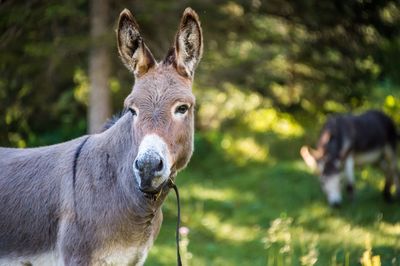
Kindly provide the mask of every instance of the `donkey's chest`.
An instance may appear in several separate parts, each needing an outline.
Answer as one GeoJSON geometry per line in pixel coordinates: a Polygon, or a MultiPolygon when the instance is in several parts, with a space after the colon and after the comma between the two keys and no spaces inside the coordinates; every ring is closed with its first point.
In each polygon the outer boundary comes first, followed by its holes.
{"type": "Polygon", "coordinates": [[[93,253],[93,265],[139,265],[143,265],[149,251],[158,233],[158,229],[160,225],[158,220],[155,220],[156,224],[150,223],[147,227],[140,228],[140,232],[138,232],[139,227],[132,231],[128,230],[124,230],[124,233],[131,236],[123,236],[119,235],[118,239],[114,239],[111,241],[105,241],[106,245],[102,248],[93,253]]]}
{"type": "Polygon", "coordinates": [[[121,247],[114,247],[107,250],[103,250],[93,256],[93,260],[92,265],[102,265],[106,266],[111,265],[141,265],[144,261],[150,248],[150,245],[142,245],[144,246],[121,247]]]}

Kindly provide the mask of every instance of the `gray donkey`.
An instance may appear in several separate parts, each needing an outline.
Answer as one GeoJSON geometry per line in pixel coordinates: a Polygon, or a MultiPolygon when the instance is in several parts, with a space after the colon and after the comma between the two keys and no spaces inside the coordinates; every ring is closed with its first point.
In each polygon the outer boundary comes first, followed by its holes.
{"type": "Polygon", "coordinates": [[[130,12],[126,9],[120,13],[117,34],[119,55],[126,66],[135,75],[135,83],[132,91],[123,104],[127,111],[108,129],[98,134],[88,135],[63,143],[45,147],[25,149],[0,148],[0,265],[143,265],[148,252],[159,232],[162,221],[161,206],[169,190],[167,183],[176,176],[177,171],[185,167],[193,152],[194,112],[195,99],[191,90],[194,71],[202,55],[203,41],[201,26],[197,14],[188,7],[183,14],[173,47],[162,62],[157,62],[141,37],[138,25],[130,12]]]}

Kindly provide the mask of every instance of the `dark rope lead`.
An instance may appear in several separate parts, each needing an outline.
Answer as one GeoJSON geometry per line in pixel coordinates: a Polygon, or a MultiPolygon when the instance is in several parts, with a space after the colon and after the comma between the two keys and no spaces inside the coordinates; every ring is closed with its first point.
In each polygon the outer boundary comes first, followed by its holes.
{"type": "Polygon", "coordinates": [[[176,195],[177,201],[177,215],[176,234],[176,240],[177,258],[177,264],[178,266],[182,266],[182,263],[180,253],[179,244],[180,236],[179,232],[180,226],[180,201],[179,192],[177,187],[174,182],[170,178],[170,188],[171,186],[174,190],[176,195]]]}

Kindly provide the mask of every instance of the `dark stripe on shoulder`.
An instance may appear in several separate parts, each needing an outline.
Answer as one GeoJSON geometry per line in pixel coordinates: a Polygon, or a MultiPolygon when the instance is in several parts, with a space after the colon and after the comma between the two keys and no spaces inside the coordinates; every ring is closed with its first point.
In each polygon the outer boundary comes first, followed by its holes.
{"type": "Polygon", "coordinates": [[[76,191],[75,193],[76,187],[76,181],[77,165],[79,157],[83,147],[89,138],[91,136],[87,136],[79,145],[76,150],[74,155],[73,166],[73,186],[74,208],[76,212],[76,191]]]}

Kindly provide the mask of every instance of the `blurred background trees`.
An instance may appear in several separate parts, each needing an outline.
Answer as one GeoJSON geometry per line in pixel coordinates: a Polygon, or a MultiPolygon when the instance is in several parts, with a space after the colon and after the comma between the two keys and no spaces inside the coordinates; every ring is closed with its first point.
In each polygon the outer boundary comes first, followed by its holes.
{"type": "Polygon", "coordinates": [[[110,77],[110,44],[105,40],[107,35],[110,35],[111,29],[109,21],[109,13],[110,0],[90,0],[90,16],[91,50],[89,56],[89,79],[90,85],[89,90],[88,123],[89,133],[95,133],[99,131],[106,120],[111,116],[110,95],[108,81],[110,77]]]}
{"type": "Polygon", "coordinates": [[[121,109],[123,99],[131,89],[133,78],[124,68],[118,59],[114,31],[119,12],[126,7],[132,10],[140,24],[147,43],[158,58],[162,59],[171,44],[182,10],[187,6],[192,6],[200,15],[203,25],[205,37],[205,55],[195,80],[195,89],[198,95],[199,110],[198,130],[209,129],[210,119],[214,128],[236,124],[250,109],[271,108],[277,112],[290,114],[303,125],[312,118],[323,120],[325,114],[332,112],[343,112],[372,107],[383,108],[395,115],[399,109],[400,13],[398,1],[387,0],[377,1],[312,1],[308,0],[294,1],[178,1],[170,3],[160,0],[138,1],[94,1],[74,0],[66,2],[52,1],[15,1],[1,1],[0,8],[0,27],[1,31],[0,56],[0,114],[0,144],[13,146],[40,145],[53,143],[72,138],[89,131],[94,132],[111,113],[121,109]],[[243,110],[243,104],[235,102],[229,114],[215,113],[209,105],[225,103],[235,95],[243,94],[258,100],[243,110]]]}

